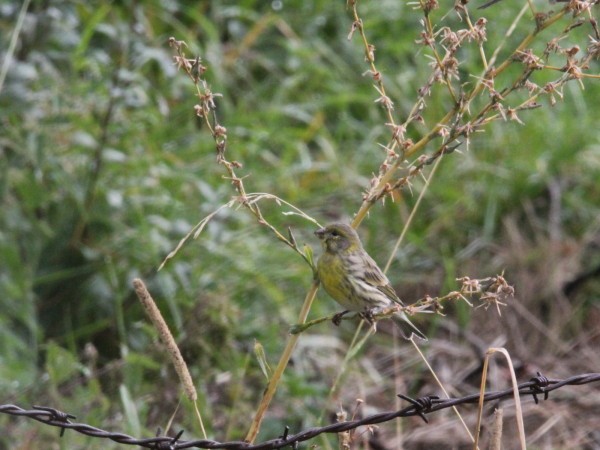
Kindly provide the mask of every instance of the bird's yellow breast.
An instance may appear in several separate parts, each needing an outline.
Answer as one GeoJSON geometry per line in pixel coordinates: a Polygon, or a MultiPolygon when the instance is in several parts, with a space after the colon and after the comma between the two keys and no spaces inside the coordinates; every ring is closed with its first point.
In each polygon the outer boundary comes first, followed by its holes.
{"type": "Polygon", "coordinates": [[[336,301],[347,309],[356,310],[362,309],[360,304],[356,302],[356,297],[353,286],[348,277],[341,258],[336,254],[331,254],[326,252],[320,258],[317,265],[317,272],[322,285],[327,293],[336,301]]]}

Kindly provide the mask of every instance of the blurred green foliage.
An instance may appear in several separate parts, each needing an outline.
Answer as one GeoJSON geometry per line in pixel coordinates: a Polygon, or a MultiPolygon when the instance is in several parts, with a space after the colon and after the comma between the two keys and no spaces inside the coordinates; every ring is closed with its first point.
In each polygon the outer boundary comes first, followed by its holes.
{"type": "MultiPolygon", "coordinates": [[[[219,93],[217,115],[228,131],[230,158],[242,162],[247,190],[273,193],[310,213],[322,223],[352,217],[373,172],[377,172],[389,130],[366,71],[359,39],[347,40],[351,20],[341,1],[225,1],[71,2],[59,1],[32,2],[0,99],[0,402],[48,404],[77,415],[78,420],[146,436],[165,423],[179,400],[178,382],[132,292],[131,279],[144,278],[177,338],[199,389],[210,434],[220,440],[241,438],[266,382],[253,352],[255,340],[262,345],[268,362],[275,364],[311,279],[310,269],[243,210],[225,209],[158,274],[157,266],[194,224],[236,194],[215,160],[214,145],[207,130],[193,113],[193,85],[173,66],[168,37],[187,41],[190,54],[202,56],[212,91],[219,93]]],[[[599,265],[598,244],[600,137],[597,121],[600,85],[585,81],[585,91],[575,82],[564,91],[565,101],[520,115],[525,124],[497,123],[444,160],[389,274],[406,300],[453,289],[456,276],[487,276],[505,269],[509,277],[524,267],[516,262],[529,259],[533,267],[547,256],[540,248],[552,241],[579,255],[570,280],[599,265]],[[527,245],[511,242],[504,225],[516,222],[527,245]]],[[[376,47],[377,63],[399,118],[409,112],[417,91],[428,75],[429,61],[414,43],[419,37],[418,13],[402,2],[385,1],[361,4],[367,34],[376,47]]],[[[350,325],[337,330],[327,326],[310,331],[315,346],[289,368],[263,435],[273,437],[286,425],[311,426],[324,404],[334,373],[318,347],[339,355],[353,333],[350,325]]],[[[416,197],[409,192],[374,208],[360,230],[366,245],[377,260],[385,261],[416,197]]],[[[0,446],[16,442],[58,441],[54,430],[41,429],[32,437],[31,422],[1,419],[0,446]]],[[[299,244],[316,245],[311,226],[274,204],[264,204],[265,217],[278,227],[292,226],[299,244]]],[[[11,1],[0,6],[0,48],[7,48],[20,5],[11,1]]],[[[499,39],[514,17],[507,7],[484,11],[491,20],[490,40],[499,39]]],[[[427,126],[439,119],[449,106],[447,98],[431,96],[425,118],[427,126]]],[[[472,73],[480,73],[474,48],[465,51],[460,82],[473,83],[472,73]]],[[[597,309],[598,284],[586,286],[577,304],[597,309]]],[[[63,441],[64,448],[85,448],[91,441],[68,432],[63,441]]],[[[321,293],[311,316],[333,312],[335,305],[321,293]]],[[[175,418],[179,427],[196,430],[189,406],[175,418]]],[[[465,328],[470,324],[470,308],[450,315],[465,328]]],[[[585,323],[586,314],[580,311],[571,336],[585,323]]],[[[427,128],[408,130],[416,140],[427,128]]]]}

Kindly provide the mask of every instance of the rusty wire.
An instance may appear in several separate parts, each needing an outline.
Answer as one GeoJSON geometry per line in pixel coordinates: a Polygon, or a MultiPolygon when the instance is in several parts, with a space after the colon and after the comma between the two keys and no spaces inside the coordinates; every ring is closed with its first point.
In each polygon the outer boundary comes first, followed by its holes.
{"type": "MultiPolygon", "coordinates": [[[[479,392],[464,397],[444,399],[432,395],[414,399],[399,394],[402,399],[408,401],[411,405],[400,410],[376,414],[357,420],[333,423],[322,427],[315,427],[290,435],[288,426],[280,437],[256,444],[251,444],[241,441],[220,442],[206,439],[185,441],[181,440],[182,430],[175,437],[159,436],[150,438],[140,439],[122,433],[106,431],[90,425],[72,422],[75,416],[50,407],[34,406],[32,410],[26,410],[14,405],[0,405],[0,413],[16,416],[24,416],[54,427],[61,428],[61,437],[66,429],[71,429],[88,436],[109,439],[118,443],[139,446],[152,449],[179,449],[190,448],[240,450],[272,450],[290,446],[295,449],[300,442],[306,441],[324,433],[338,433],[351,430],[361,426],[383,423],[400,417],[419,416],[427,423],[426,414],[458,405],[477,403],[479,398],[479,392]]],[[[519,395],[531,395],[537,404],[539,395],[543,395],[546,401],[550,392],[568,385],[581,385],[600,381],[600,373],[592,373],[576,375],[562,380],[549,379],[538,372],[530,381],[519,384],[519,395]]],[[[504,390],[486,393],[484,398],[485,402],[513,396],[513,387],[504,390]]]]}

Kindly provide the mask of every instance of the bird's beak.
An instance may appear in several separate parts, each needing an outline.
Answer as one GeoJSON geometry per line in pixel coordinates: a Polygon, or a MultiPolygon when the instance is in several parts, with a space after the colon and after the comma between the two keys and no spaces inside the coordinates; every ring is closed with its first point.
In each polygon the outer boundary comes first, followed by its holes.
{"type": "Polygon", "coordinates": [[[319,239],[323,239],[325,234],[325,228],[321,228],[317,230],[314,233],[319,239]]]}

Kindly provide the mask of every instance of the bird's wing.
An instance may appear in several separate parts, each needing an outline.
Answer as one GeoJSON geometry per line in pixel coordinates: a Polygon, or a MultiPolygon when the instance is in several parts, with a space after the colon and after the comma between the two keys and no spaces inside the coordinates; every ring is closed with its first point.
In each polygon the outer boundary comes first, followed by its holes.
{"type": "Polygon", "coordinates": [[[366,253],[364,263],[365,269],[364,274],[364,278],[367,283],[375,287],[391,300],[403,306],[403,303],[397,295],[386,276],[377,265],[373,259],[366,253]]]}

